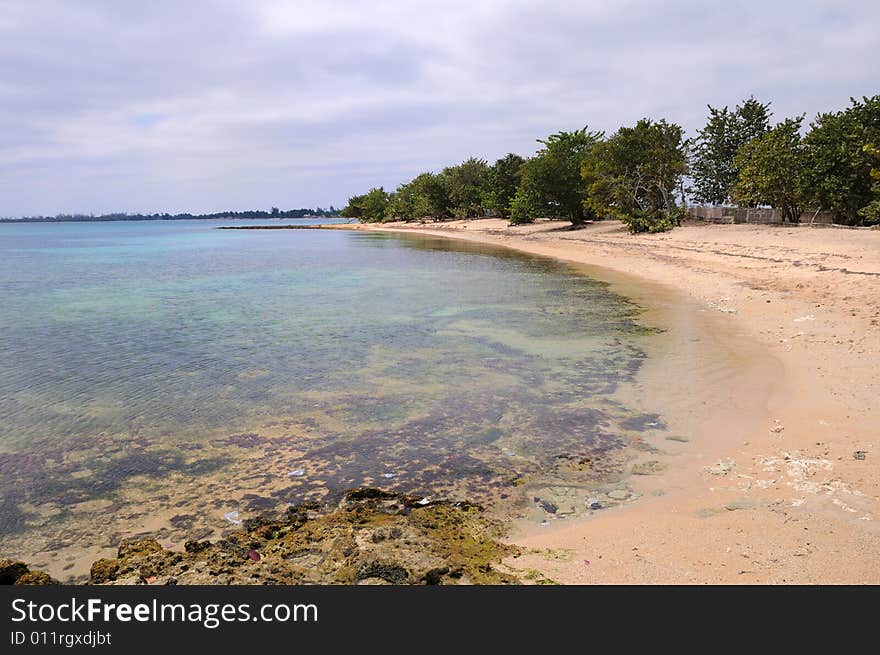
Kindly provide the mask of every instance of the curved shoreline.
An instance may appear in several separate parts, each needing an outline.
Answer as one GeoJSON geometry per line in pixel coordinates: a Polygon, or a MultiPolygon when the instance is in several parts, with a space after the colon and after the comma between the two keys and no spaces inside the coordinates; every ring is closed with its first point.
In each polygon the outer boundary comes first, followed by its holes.
{"type": "MultiPolygon", "coordinates": [[[[814,231],[760,227],[690,225],[662,235],[627,235],[617,223],[603,222],[574,231],[552,221],[514,228],[495,218],[430,225],[334,225],[303,228],[392,232],[412,238],[450,238],[477,243],[479,249],[505,256],[501,248],[565,262],[642,306],[640,322],[667,329],[643,338],[647,356],[635,382],[620,386],[617,397],[623,405],[662,416],[669,428],[652,423],[633,444],[638,457],[625,466],[626,481],[615,479],[615,493],[596,488],[602,502],[585,516],[552,521],[544,528],[532,517],[508,525],[507,552],[515,552],[500,569],[519,579],[576,584],[615,583],[879,583],[880,559],[880,483],[874,461],[880,452],[880,421],[875,406],[880,384],[874,365],[880,353],[880,288],[880,232],[814,231]]],[[[204,552],[226,549],[227,538],[204,552]]],[[[254,560],[235,551],[238,564],[254,560]]],[[[210,569],[203,581],[214,579],[219,570],[210,569]]]]}
{"type": "Polygon", "coordinates": [[[667,234],[629,236],[615,223],[599,223],[577,231],[561,230],[557,221],[513,228],[495,218],[430,225],[335,225],[331,228],[439,236],[504,247],[588,267],[584,271],[611,284],[616,292],[650,304],[645,319],[665,322],[677,313],[680,321],[667,350],[696,368],[712,369],[708,351],[674,339],[700,313],[717,336],[714,348],[726,349],[721,368],[701,371],[702,381],[669,369],[670,360],[653,357],[639,379],[656,389],[666,389],[660,398],[639,398],[639,384],[625,392],[633,399],[668,407],[670,400],[681,403],[664,412],[673,431],[689,431],[695,436],[687,442],[651,441],[669,467],[660,475],[632,476],[641,500],[553,528],[515,532],[511,539],[526,552],[509,565],[534,570],[563,583],[880,583],[879,473],[864,461],[880,455],[880,419],[871,405],[880,386],[869,360],[878,353],[877,307],[871,304],[873,277],[880,269],[880,233],[836,231],[829,238],[812,231],[748,226],[686,226],[667,234]],[[674,298],[688,298],[692,306],[678,313],[674,298]],[[677,385],[663,385],[664,375],[677,385]]]}

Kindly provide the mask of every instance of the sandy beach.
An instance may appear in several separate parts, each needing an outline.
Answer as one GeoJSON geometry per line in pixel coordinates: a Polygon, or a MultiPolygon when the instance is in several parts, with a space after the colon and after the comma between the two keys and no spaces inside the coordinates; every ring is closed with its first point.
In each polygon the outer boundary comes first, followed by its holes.
{"type": "Polygon", "coordinates": [[[551,522],[547,527],[515,526],[510,541],[521,547],[521,555],[506,562],[519,571],[534,570],[560,583],[723,583],[756,584],[801,583],[880,584],[880,416],[877,411],[880,328],[880,231],[737,225],[688,224],[665,234],[631,236],[616,222],[600,222],[572,232],[565,223],[547,221],[513,228],[500,218],[440,223],[343,226],[356,229],[416,232],[493,244],[571,262],[647,307],[643,320],[668,328],[655,342],[637,384],[620,392],[628,400],[663,415],[668,429],[646,435],[646,456],[632,464],[633,499],[617,507],[592,512],[584,520],[551,522]]]}

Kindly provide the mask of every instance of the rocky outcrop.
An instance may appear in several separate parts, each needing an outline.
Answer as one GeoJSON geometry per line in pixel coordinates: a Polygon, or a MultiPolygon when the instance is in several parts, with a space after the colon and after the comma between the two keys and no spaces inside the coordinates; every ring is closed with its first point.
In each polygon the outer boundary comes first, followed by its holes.
{"type": "Polygon", "coordinates": [[[0,584],[7,585],[56,585],[60,583],[44,572],[40,571],[31,571],[28,566],[23,562],[6,559],[0,561],[0,584]]]}
{"type": "Polygon", "coordinates": [[[518,582],[515,577],[499,569],[500,561],[512,550],[499,542],[497,528],[484,517],[480,507],[467,503],[438,502],[372,488],[349,490],[335,510],[328,512],[313,504],[293,506],[284,515],[246,520],[241,529],[216,542],[188,540],[183,553],[164,549],[154,538],[125,541],[119,546],[116,559],[97,560],[92,566],[89,584],[458,584],[462,583],[501,584],[518,582]]]}

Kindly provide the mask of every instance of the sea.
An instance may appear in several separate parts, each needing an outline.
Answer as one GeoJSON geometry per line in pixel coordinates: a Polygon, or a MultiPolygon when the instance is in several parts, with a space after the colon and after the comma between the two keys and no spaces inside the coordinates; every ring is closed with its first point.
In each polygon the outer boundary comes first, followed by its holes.
{"type": "MultiPolygon", "coordinates": [[[[186,539],[218,538],[250,517],[306,502],[333,504],[349,488],[372,486],[433,498],[481,503],[492,516],[524,518],[542,524],[584,512],[596,485],[615,479],[644,430],[660,425],[663,418],[627,407],[616,392],[636,377],[655,329],[641,324],[641,307],[568,264],[499,248],[428,236],[345,230],[219,230],[220,226],[253,225],[254,221],[180,220],[0,224],[0,557],[20,558],[66,581],[83,580],[93,559],[112,555],[120,538],[150,534],[169,548],[180,548],[186,539]]],[[[325,219],[271,222],[308,225],[325,219]]]]}

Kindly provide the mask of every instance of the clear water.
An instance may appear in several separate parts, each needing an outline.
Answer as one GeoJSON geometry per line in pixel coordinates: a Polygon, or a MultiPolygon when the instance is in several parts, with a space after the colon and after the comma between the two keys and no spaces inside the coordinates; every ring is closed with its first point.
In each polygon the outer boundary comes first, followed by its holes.
{"type": "Polygon", "coordinates": [[[632,379],[643,357],[636,307],[597,282],[553,261],[435,238],[345,231],[213,229],[229,221],[192,221],[0,225],[0,556],[21,556],[62,576],[82,573],[82,564],[113,547],[120,537],[142,532],[157,533],[171,542],[220,534],[239,518],[307,499],[330,499],[349,487],[371,484],[431,496],[454,496],[514,509],[532,501],[530,489],[550,484],[584,487],[618,461],[630,438],[652,417],[634,414],[612,398],[618,384],[632,379]]]}

